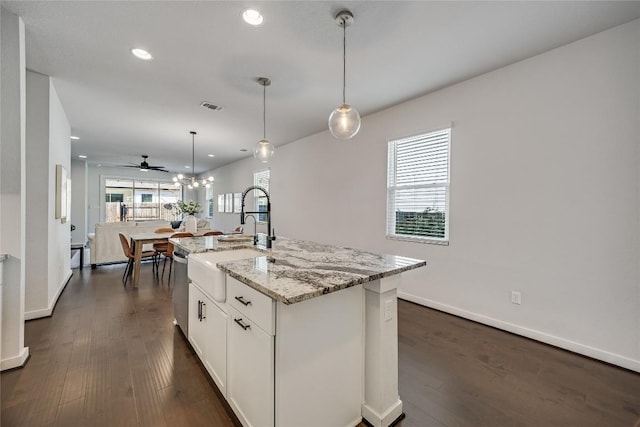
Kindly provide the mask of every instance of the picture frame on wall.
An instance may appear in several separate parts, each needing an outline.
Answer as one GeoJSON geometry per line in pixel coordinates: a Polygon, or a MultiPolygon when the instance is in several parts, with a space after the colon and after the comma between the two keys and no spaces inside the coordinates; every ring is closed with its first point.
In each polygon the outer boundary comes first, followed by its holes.
{"type": "Polygon", "coordinates": [[[220,213],[226,212],[225,211],[225,195],[223,194],[219,194],[217,200],[218,210],[216,210],[220,213]]]}
{"type": "Polygon", "coordinates": [[[233,195],[232,193],[228,193],[226,194],[225,195],[225,212],[228,213],[233,213],[233,195]]]}
{"type": "Polygon", "coordinates": [[[240,213],[241,211],[241,203],[242,193],[233,193],[233,212],[236,213],[240,213]]]}

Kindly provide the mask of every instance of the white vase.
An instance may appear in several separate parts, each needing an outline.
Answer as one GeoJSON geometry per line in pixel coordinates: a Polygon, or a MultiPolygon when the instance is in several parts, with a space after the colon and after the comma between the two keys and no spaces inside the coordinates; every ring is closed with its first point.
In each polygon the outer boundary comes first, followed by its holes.
{"type": "Polygon", "coordinates": [[[185,231],[188,232],[192,233],[196,233],[197,229],[197,221],[194,215],[188,215],[185,222],[185,231]]]}

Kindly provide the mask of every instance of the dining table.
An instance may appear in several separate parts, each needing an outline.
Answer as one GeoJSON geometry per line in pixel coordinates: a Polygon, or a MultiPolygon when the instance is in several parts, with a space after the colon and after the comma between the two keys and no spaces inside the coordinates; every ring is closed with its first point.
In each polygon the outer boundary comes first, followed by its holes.
{"type": "MultiPolygon", "coordinates": [[[[130,235],[131,248],[134,256],[133,275],[133,287],[137,289],[140,275],[140,268],[144,244],[148,244],[168,242],[169,238],[174,234],[181,230],[176,230],[175,232],[163,233],[139,233],[130,235]]],[[[207,232],[213,231],[209,229],[204,229],[194,232],[194,237],[202,236],[207,232]]],[[[224,234],[236,234],[236,232],[230,232],[224,234]]]]}
{"type": "Polygon", "coordinates": [[[133,275],[133,287],[137,289],[139,281],[141,259],[142,257],[143,245],[148,244],[168,242],[168,239],[175,233],[171,232],[169,233],[145,233],[131,234],[130,237],[132,251],[134,256],[133,275]]]}

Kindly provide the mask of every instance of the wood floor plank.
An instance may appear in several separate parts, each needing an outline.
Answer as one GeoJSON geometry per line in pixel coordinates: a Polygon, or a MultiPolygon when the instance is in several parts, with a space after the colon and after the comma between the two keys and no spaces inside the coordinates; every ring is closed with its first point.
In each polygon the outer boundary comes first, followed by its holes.
{"type": "MultiPolygon", "coordinates": [[[[173,313],[170,287],[151,273],[151,264],[143,264],[139,289],[123,287],[120,280],[124,265],[77,270],[61,296],[52,317],[28,322],[25,326],[25,344],[30,348],[31,358],[24,368],[1,373],[1,423],[3,427],[101,426],[188,427],[210,426],[223,427],[240,426],[180,332],[172,323],[173,313]]],[[[397,427],[509,426],[616,427],[640,426],[640,375],[534,341],[404,301],[398,302],[399,345],[399,388],[406,415],[397,427]]]]}

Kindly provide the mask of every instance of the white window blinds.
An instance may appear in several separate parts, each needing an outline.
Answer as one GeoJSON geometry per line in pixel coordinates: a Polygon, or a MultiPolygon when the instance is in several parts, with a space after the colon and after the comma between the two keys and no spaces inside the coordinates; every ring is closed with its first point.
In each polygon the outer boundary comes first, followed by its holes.
{"type": "Polygon", "coordinates": [[[391,141],[388,145],[387,229],[387,237],[412,240],[420,240],[446,244],[448,240],[449,196],[449,162],[450,128],[429,133],[391,141]]]}

